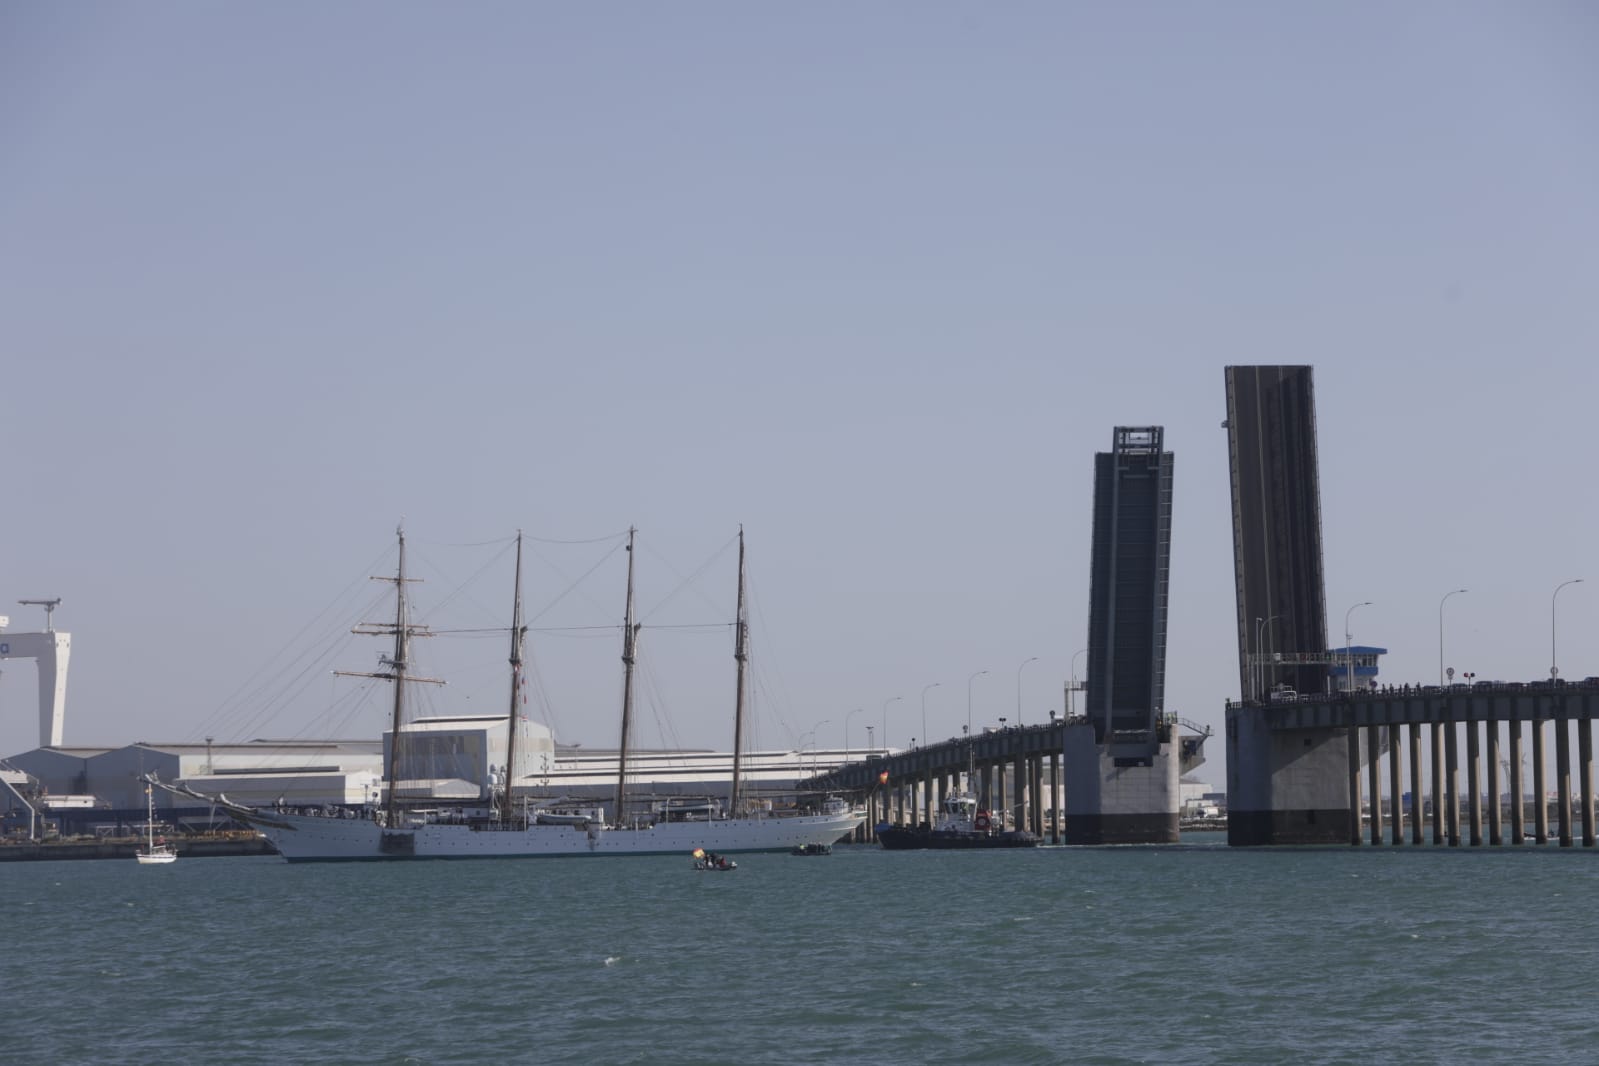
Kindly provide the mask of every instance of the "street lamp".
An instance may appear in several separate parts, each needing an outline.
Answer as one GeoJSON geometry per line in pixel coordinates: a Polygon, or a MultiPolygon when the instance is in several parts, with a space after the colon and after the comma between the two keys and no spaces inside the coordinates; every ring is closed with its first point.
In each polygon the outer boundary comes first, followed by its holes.
{"type": "Polygon", "coordinates": [[[990,672],[985,669],[976,672],[969,677],[968,682],[968,720],[966,728],[966,735],[970,736],[972,721],[972,684],[977,677],[986,675],[990,672]]]}
{"type": "Polygon", "coordinates": [[[887,740],[888,737],[886,719],[888,705],[894,702],[902,700],[903,696],[896,696],[884,701],[883,708],[883,725],[884,743],[885,755],[889,746],[887,740]]]}
{"type": "Polygon", "coordinates": [[[1350,616],[1355,609],[1372,604],[1372,601],[1363,601],[1352,606],[1346,611],[1345,630],[1346,682],[1346,693],[1352,696],[1354,691],[1353,678],[1353,656],[1351,648],[1350,621],[1350,616]]]}
{"type": "Polygon", "coordinates": [[[1445,681],[1444,672],[1444,605],[1447,600],[1454,595],[1469,592],[1465,587],[1447,592],[1441,599],[1439,606],[1439,686],[1443,686],[1445,681]]]}
{"type": "Polygon", "coordinates": [[[1078,657],[1086,654],[1087,648],[1074,652],[1072,661],[1071,682],[1068,692],[1068,718],[1075,714],[1075,692],[1080,686],[1077,673],[1077,663],[1078,657]]]}
{"type": "Polygon", "coordinates": [[[1274,621],[1282,619],[1283,615],[1274,615],[1263,619],[1256,617],[1257,631],[1256,649],[1257,661],[1252,676],[1254,690],[1253,697],[1258,700],[1265,685],[1265,666],[1263,633],[1274,621]]]}
{"type": "Polygon", "coordinates": [[[925,745],[928,734],[926,723],[926,697],[927,693],[931,688],[940,687],[940,683],[932,683],[924,687],[921,693],[922,732],[922,738],[925,745]]]}
{"type": "Polygon", "coordinates": [[[1019,727],[1022,723],[1021,675],[1023,668],[1031,662],[1038,661],[1038,657],[1034,656],[1026,660],[1019,665],[1017,671],[1017,708],[1016,719],[1019,727]]]}
{"type": "Polygon", "coordinates": [[[867,755],[869,759],[872,753],[875,749],[875,744],[873,736],[874,731],[874,727],[869,724],[865,727],[868,733],[868,750],[867,755]]]}
{"type": "Polygon", "coordinates": [[[863,708],[857,708],[850,711],[846,716],[844,725],[845,743],[845,762],[849,762],[849,741],[848,737],[849,719],[855,714],[863,712],[863,708]]]}
{"type": "Polygon", "coordinates": [[[1550,673],[1551,681],[1556,680],[1558,676],[1556,657],[1555,628],[1555,602],[1561,589],[1571,584],[1582,583],[1583,578],[1567,580],[1556,587],[1551,598],[1551,668],[1550,673]]]}

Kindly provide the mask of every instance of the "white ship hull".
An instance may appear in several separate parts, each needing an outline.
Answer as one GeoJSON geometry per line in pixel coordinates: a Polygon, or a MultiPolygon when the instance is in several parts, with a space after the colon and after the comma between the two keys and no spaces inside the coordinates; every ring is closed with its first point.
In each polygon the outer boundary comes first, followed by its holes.
{"type": "Polygon", "coordinates": [[[511,829],[439,822],[397,830],[386,830],[369,820],[279,814],[274,811],[234,811],[261,831],[289,862],[540,857],[670,854],[687,855],[700,848],[717,853],[784,851],[803,844],[833,844],[863,823],[865,816],[848,812],[663,823],[636,829],[571,825],[541,825],[511,829]]]}

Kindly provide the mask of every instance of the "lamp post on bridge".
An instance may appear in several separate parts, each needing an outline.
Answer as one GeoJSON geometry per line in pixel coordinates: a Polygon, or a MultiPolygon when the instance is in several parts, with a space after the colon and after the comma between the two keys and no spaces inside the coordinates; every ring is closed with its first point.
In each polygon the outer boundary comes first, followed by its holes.
{"type": "Polygon", "coordinates": [[[1439,605],[1439,687],[1443,686],[1445,682],[1444,671],[1444,605],[1451,596],[1468,592],[1467,588],[1460,588],[1446,593],[1441,599],[1439,605]]]}
{"type": "Polygon", "coordinates": [[[883,724],[884,750],[886,755],[888,748],[887,715],[887,708],[892,703],[902,700],[903,696],[895,696],[884,701],[883,708],[883,724]]]}
{"type": "Polygon", "coordinates": [[[1353,678],[1353,658],[1350,629],[1350,617],[1354,609],[1365,606],[1372,605],[1372,601],[1364,601],[1351,606],[1346,612],[1345,631],[1346,682],[1346,693],[1352,696],[1354,691],[1353,678]]]}
{"type": "Polygon", "coordinates": [[[968,721],[966,727],[966,734],[969,738],[971,734],[972,722],[972,685],[977,677],[986,675],[990,672],[986,669],[975,672],[968,678],[968,721]]]}
{"type": "Polygon", "coordinates": [[[1551,663],[1550,674],[1551,682],[1558,679],[1558,671],[1556,651],[1556,616],[1555,611],[1556,601],[1560,591],[1566,586],[1583,582],[1582,578],[1568,580],[1556,586],[1551,598],[1551,663]]]}
{"type": "Polygon", "coordinates": [[[849,722],[850,718],[859,713],[863,713],[863,708],[856,708],[847,713],[844,723],[845,749],[845,763],[849,762],[849,741],[848,736],[849,722]]]}

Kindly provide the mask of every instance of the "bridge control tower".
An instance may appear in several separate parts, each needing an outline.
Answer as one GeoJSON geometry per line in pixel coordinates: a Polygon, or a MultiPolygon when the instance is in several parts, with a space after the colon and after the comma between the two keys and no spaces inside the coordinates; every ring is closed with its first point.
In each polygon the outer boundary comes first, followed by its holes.
{"type": "Polygon", "coordinates": [[[31,658],[36,661],[38,672],[38,698],[41,747],[60,747],[63,742],[65,695],[71,644],[70,634],[53,630],[53,611],[61,602],[60,598],[50,599],[26,599],[18,602],[24,605],[45,607],[46,627],[44,632],[12,634],[5,632],[10,619],[0,615],[0,660],[31,658]]]}

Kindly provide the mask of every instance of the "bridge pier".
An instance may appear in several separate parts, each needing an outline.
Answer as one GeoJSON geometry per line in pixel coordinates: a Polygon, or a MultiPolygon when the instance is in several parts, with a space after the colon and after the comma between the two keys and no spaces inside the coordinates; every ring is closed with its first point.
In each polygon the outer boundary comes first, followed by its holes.
{"type": "Polygon", "coordinates": [[[1545,775],[1544,733],[1542,718],[1535,718],[1531,723],[1532,738],[1533,788],[1535,796],[1534,815],[1535,843],[1544,845],[1548,840],[1548,808],[1545,775]]]}
{"type": "Polygon", "coordinates": [[[1572,829],[1570,756],[1570,744],[1568,723],[1562,718],[1558,718],[1554,721],[1556,745],[1556,771],[1558,795],[1557,804],[1557,815],[1560,847],[1571,847],[1573,843],[1572,829]]]}
{"type": "Polygon", "coordinates": [[[1433,844],[1442,844],[1444,840],[1444,729],[1438,721],[1428,724],[1433,732],[1433,745],[1430,750],[1433,755],[1433,844]]]}
{"type": "Polygon", "coordinates": [[[1499,724],[1497,720],[1490,719],[1486,724],[1487,749],[1486,750],[1489,827],[1489,846],[1502,846],[1502,799],[1499,758],[1499,724]]]}
{"type": "Polygon", "coordinates": [[[1585,716],[1578,723],[1580,787],[1581,791],[1583,839],[1584,848],[1596,846],[1593,776],[1592,720],[1585,716]]]}
{"type": "Polygon", "coordinates": [[[1404,844],[1404,827],[1402,807],[1402,776],[1401,772],[1403,761],[1402,731],[1398,724],[1388,726],[1390,756],[1389,757],[1389,783],[1391,843],[1396,846],[1404,844]]]}
{"type": "Polygon", "coordinates": [[[1513,845],[1523,845],[1525,838],[1524,783],[1522,773],[1522,727],[1519,721],[1507,722],[1509,749],[1509,774],[1511,841],[1513,845]]]}
{"type": "Polygon", "coordinates": [[[1409,728],[1409,765],[1411,785],[1411,834],[1412,844],[1418,846],[1424,842],[1424,804],[1423,800],[1421,748],[1421,727],[1419,723],[1410,723],[1409,728]]]}
{"type": "Polygon", "coordinates": [[[1228,842],[1235,846],[1354,843],[1359,841],[1359,756],[1351,750],[1353,730],[1345,726],[1287,731],[1272,728],[1273,709],[1263,705],[1240,704],[1228,707],[1226,725],[1228,792],[1228,842]]]}
{"type": "Polygon", "coordinates": [[[1179,789],[1178,782],[1179,747],[1174,740],[1159,744],[1154,753],[1143,759],[1116,758],[1111,746],[1098,743],[1094,726],[1087,722],[1073,722],[1066,727],[1064,753],[1066,779],[1066,844],[1173,843],[1178,840],[1179,789]]]}
{"type": "Polygon", "coordinates": [[[1458,733],[1455,723],[1451,721],[1444,724],[1445,734],[1445,814],[1448,843],[1449,847],[1459,847],[1461,843],[1461,824],[1459,796],[1460,792],[1460,775],[1458,741],[1458,733]]]}
{"type": "Polygon", "coordinates": [[[1467,740],[1467,763],[1469,830],[1469,842],[1472,847],[1481,847],[1483,843],[1483,800],[1481,788],[1481,763],[1479,729],[1477,721],[1468,720],[1464,724],[1467,740]]]}
{"type": "Polygon", "coordinates": [[[1383,843],[1383,818],[1381,776],[1381,726],[1366,726],[1366,749],[1369,787],[1370,829],[1371,842],[1374,847],[1383,843]]]}
{"type": "Polygon", "coordinates": [[[1061,755],[1057,752],[1050,752],[1050,790],[1052,818],[1050,839],[1052,844],[1057,845],[1061,844],[1064,819],[1062,803],[1061,755]]]}

